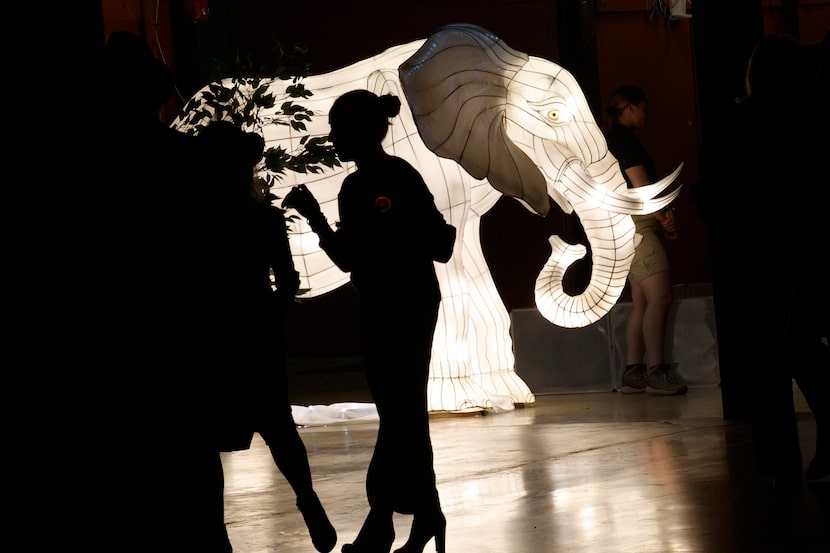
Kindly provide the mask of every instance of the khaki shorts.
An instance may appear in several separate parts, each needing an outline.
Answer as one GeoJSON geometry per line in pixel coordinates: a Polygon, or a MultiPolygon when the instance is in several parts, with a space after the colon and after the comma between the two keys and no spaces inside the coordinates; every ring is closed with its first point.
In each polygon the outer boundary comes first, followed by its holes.
{"type": "Polygon", "coordinates": [[[642,240],[636,248],[629,274],[630,279],[637,282],[657,273],[670,270],[669,260],[662,241],[662,229],[660,223],[650,215],[645,216],[633,216],[637,233],[642,234],[642,240]]]}

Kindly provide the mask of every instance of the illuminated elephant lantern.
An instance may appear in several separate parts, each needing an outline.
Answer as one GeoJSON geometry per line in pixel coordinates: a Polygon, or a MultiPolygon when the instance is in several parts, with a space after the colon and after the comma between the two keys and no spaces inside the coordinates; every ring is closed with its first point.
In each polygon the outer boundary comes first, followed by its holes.
{"type": "MultiPolygon", "coordinates": [[[[562,327],[582,327],[597,321],[616,303],[625,285],[637,238],[631,215],[653,212],[668,205],[679,191],[656,197],[674,181],[681,168],[657,184],[628,190],[616,159],[610,154],[581,89],[571,74],[555,63],[515,51],[490,32],[471,24],[446,25],[427,39],[393,47],[376,56],[332,72],[304,78],[303,83],[314,95],[302,103],[317,114],[302,135],[287,126],[270,125],[263,129],[267,147],[281,146],[293,152],[303,135],[324,136],[329,132],[327,113],[334,100],[347,91],[360,88],[398,95],[404,103],[399,116],[393,120],[383,146],[390,153],[410,161],[422,174],[447,220],[459,229],[454,255],[447,264],[436,264],[443,298],[435,335],[428,388],[430,413],[502,408],[535,403],[535,396],[515,371],[509,315],[493,281],[481,248],[480,219],[504,193],[517,199],[531,211],[543,217],[549,210],[551,197],[565,213],[577,212],[591,246],[592,272],[587,289],[573,297],[563,291],[562,278],[569,265],[584,256],[587,248],[551,237],[552,254],[537,278],[534,298],[542,316],[562,327]]],[[[303,218],[299,217],[290,226],[290,242],[306,299],[319,296],[348,283],[350,277],[331,263],[303,218]]],[[[287,174],[273,191],[281,198],[296,184],[305,183],[317,198],[329,222],[337,221],[337,195],[344,176],[354,168],[350,163],[337,170],[314,175],[287,174]]],[[[290,81],[274,80],[269,89],[279,100],[290,81]]],[[[401,282],[400,294],[406,294],[406,282],[401,282]]]]}

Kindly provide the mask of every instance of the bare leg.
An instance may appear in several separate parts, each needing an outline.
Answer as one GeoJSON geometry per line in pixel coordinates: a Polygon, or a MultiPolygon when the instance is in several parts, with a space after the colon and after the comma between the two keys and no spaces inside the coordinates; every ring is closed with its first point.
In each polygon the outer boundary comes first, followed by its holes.
{"type": "Polygon", "coordinates": [[[643,311],[641,332],[649,367],[665,364],[664,352],[666,332],[669,311],[673,298],[669,271],[664,271],[647,277],[638,283],[642,294],[645,299],[645,306],[643,311]]]}
{"type": "Polygon", "coordinates": [[[630,366],[642,363],[645,351],[645,344],[643,336],[643,322],[646,306],[646,298],[640,283],[630,280],[629,282],[632,295],[632,307],[630,312],[626,321],[626,365],[630,366]]]}
{"type": "MultiPolygon", "coordinates": [[[[632,289],[637,288],[637,295],[635,300],[645,304],[638,313],[642,313],[639,338],[642,342],[635,342],[633,336],[628,344],[644,344],[648,368],[645,374],[646,386],[644,391],[661,395],[676,395],[685,394],[688,388],[671,365],[666,363],[664,351],[669,310],[672,302],[672,291],[669,271],[663,271],[648,277],[633,285],[632,289]]],[[[632,324],[630,329],[632,333],[637,330],[632,324]]],[[[627,353],[630,359],[633,353],[627,353]]],[[[642,355],[639,349],[636,353],[642,355]]],[[[637,359],[636,363],[643,363],[637,359]]]]}

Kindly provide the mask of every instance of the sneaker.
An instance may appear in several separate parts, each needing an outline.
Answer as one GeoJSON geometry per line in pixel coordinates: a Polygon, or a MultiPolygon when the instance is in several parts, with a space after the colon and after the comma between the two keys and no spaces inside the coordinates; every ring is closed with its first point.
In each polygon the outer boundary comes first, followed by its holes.
{"type": "Polygon", "coordinates": [[[642,364],[627,365],[622,377],[622,384],[619,390],[620,392],[628,394],[641,393],[645,391],[647,386],[646,372],[646,365],[642,364]]]}
{"type": "Polygon", "coordinates": [[[671,365],[665,364],[652,366],[648,371],[646,377],[647,383],[646,392],[661,395],[680,395],[685,394],[688,390],[687,386],[681,379],[671,365]]]}

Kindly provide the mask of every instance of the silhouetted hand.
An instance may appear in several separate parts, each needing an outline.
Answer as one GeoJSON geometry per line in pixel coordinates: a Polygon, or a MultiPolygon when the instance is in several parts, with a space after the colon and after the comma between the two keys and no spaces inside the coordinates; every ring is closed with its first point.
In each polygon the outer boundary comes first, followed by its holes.
{"type": "Polygon", "coordinates": [[[313,228],[321,224],[327,224],[317,200],[305,185],[301,184],[293,187],[285,197],[281,205],[285,208],[293,208],[301,215],[307,219],[313,228]]]}

